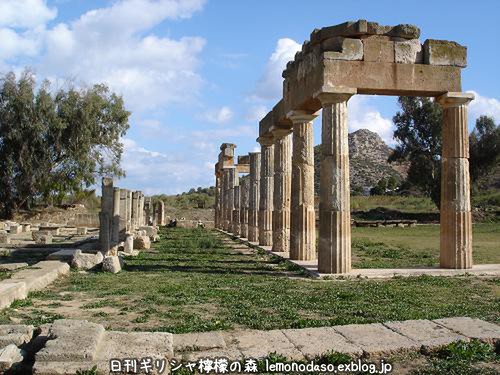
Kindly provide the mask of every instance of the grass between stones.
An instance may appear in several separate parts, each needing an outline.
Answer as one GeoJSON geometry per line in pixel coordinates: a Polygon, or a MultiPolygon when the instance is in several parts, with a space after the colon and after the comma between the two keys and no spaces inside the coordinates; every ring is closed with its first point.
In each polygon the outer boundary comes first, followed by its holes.
{"type": "MultiPolygon", "coordinates": [[[[470,316],[500,323],[500,279],[486,279],[474,277],[445,278],[441,277],[398,278],[384,281],[358,280],[321,281],[305,278],[300,271],[279,259],[265,254],[238,249],[239,245],[231,243],[220,234],[212,231],[175,228],[162,230],[162,239],[148,252],[142,252],[138,257],[127,259],[125,269],[119,274],[96,272],[81,273],[73,271],[70,276],[59,280],[43,291],[30,294],[27,300],[15,302],[12,307],[0,311],[0,323],[8,323],[13,320],[36,325],[62,318],[85,319],[103,324],[106,328],[116,330],[163,331],[178,333],[245,328],[257,329],[298,328],[413,319],[431,319],[455,316],[470,316]]],[[[372,264],[378,258],[381,245],[368,246],[369,254],[372,264]]]]}

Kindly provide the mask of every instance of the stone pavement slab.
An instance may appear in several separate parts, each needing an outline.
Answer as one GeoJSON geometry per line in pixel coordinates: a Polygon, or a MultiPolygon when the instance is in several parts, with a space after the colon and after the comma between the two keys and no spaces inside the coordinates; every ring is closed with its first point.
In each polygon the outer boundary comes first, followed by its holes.
{"type": "Polygon", "coordinates": [[[173,335],[173,345],[175,353],[179,352],[192,351],[201,351],[221,348],[225,348],[226,346],[222,333],[215,331],[217,332],[186,333],[188,334],[177,334],[173,335]]]}
{"type": "Polygon", "coordinates": [[[78,249],[62,249],[60,250],[52,253],[48,255],[46,259],[49,260],[57,260],[64,261],[70,263],[78,249]]]}
{"type": "Polygon", "coordinates": [[[139,359],[143,358],[164,359],[172,358],[173,354],[173,336],[171,333],[157,332],[129,332],[107,331],[104,334],[98,348],[95,358],[98,361],[108,361],[115,358],[135,358],[139,359]]]}
{"type": "Polygon", "coordinates": [[[1,263],[0,266],[0,270],[5,271],[12,271],[16,270],[20,268],[28,267],[29,266],[28,263],[22,262],[19,262],[15,263],[1,263]]]}
{"type": "Polygon", "coordinates": [[[285,335],[304,356],[309,359],[325,354],[328,352],[337,352],[346,354],[354,357],[363,355],[363,350],[358,346],[351,343],[345,338],[330,327],[320,327],[316,328],[294,329],[286,329],[282,331],[285,335]]]}
{"type": "Polygon", "coordinates": [[[11,325],[0,325],[0,348],[13,344],[17,346],[20,346],[32,340],[34,329],[33,325],[17,325],[13,324],[11,325]]]}
{"type": "Polygon", "coordinates": [[[248,331],[236,331],[231,334],[229,338],[225,340],[227,345],[235,345],[238,350],[240,350],[245,358],[262,358],[273,352],[284,356],[292,360],[304,358],[302,354],[285,335],[281,330],[262,331],[254,330],[248,331]]]}
{"type": "Polygon", "coordinates": [[[384,326],[416,342],[425,347],[430,347],[434,348],[447,345],[453,342],[461,340],[464,341],[469,341],[468,337],[459,334],[443,326],[428,320],[408,320],[406,321],[397,321],[384,323],[384,326]]]}
{"type": "Polygon", "coordinates": [[[10,306],[13,301],[20,299],[24,299],[28,296],[28,291],[25,282],[20,281],[16,280],[7,279],[0,282],[0,309],[10,306]]]}
{"type": "Polygon", "coordinates": [[[356,324],[341,326],[333,326],[335,330],[355,345],[360,347],[366,356],[379,356],[388,355],[397,352],[401,352],[420,349],[420,345],[416,342],[389,329],[383,325],[378,323],[372,324],[356,324]]]}
{"type": "Polygon", "coordinates": [[[460,334],[468,337],[472,339],[476,339],[490,343],[496,343],[500,341],[500,326],[479,319],[475,319],[467,317],[456,317],[452,318],[436,319],[434,322],[460,334]]]}
{"type": "MultiPolygon", "coordinates": [[[[13,275],[9,280],[13,282],[25,282],[28,291],[36,291],[41,290],[61,276],[70,273],[70,268],[67,263],[59,261],[41,261],[32,266],[15,273],[13,275]]],[[[7,281],[6,279],[2,283],[7,281]]]]}

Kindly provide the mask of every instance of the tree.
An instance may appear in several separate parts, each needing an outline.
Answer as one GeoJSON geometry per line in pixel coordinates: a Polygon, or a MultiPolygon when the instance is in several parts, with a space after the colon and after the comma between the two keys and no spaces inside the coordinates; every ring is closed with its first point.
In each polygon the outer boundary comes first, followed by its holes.
{"type": "Polygon", "coordinates": [[[470,174],[472,182],[475,184],[483,177],[489,174],[493,168],[499,164],[500,154],[500,125],[495,125],[493,117],[481,116],[476,121],[475,128],[470,136],[470,174]]]}
{"type": "Polygon", "coordinates": [[[388,184],[388,183],[387,179],[383,178],[382,178],[378,181],[377,185],[370,190],[370,194],[373,195],[385,195],[387,190],[388,184]]]}
{"type": "Polygon", "coordinates": [[[20,207],[29,208],[30,203],[38,197],[46,201],[59,200],[67,194],[77,192],[95,183],[97,177],[105,175],[121,176],[125,172],[119,167],[123,148],[120,139],[127,131],[130,112],[125,110],[122,98],[113,93],[104,85],[98,85],[88,88],[60,90],[52,94],[49,81],[43,82],[37,91],[33,72],[26,71],[17,79],[13,73],[6,74],[0,81],[0,211],[3,216],[9,216],[20,207]]]}
{"type": "Polygon", "coordinates": [[[441,172],[440,161],[442,138],[441,134],[442,122],[442,110],[440,106],[428,98],[412,97],[399,97],[398,102],[402,110],[392,118],[396,128],[394,136],[398,143],[395,149],[389,158],[389,162],[400,161],[410,162],[407,179],[408,184],[416,187],[426,195],[430,197],[439,208],[440,204],[440,189],[441,183],[440,178],[441,172]]]}
{"type": "Polygon", "coordinates": [[[395,176],[391,176],[388,180],[387,183],[387,189],[391,191],[392,192],[396,190],[398,186],[398,180],[395,176]]]}

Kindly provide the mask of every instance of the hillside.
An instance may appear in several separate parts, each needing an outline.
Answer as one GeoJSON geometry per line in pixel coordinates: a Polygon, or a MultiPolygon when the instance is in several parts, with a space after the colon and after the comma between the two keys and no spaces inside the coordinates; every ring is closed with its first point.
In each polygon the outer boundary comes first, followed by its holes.
{"type": "MultiPolygon", "coordinates": [[[[350,177],[351,191],[356,190],[360,191],[367,190],[378,182],[382,178],[387,178],[394,176],[399,180],[404,179],[406,169],[403,165],[389,164],[387,160],[391,150],[383,141],[378,134],[365,129],[361,129],[349,134],[350,177]]],[[[316,195],[319,195],[320,167],[320,145],[315,147],[315,185],[316,195]]]]}

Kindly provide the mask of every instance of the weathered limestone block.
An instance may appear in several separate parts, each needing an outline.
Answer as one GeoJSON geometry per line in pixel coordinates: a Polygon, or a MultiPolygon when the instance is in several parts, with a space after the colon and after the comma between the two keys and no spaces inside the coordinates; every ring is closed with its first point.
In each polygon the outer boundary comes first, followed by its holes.
{"type": "Polygon", "coordinates": [[[32,233],[32,237],[36,244],[51,244],[53,239],[52,236],[51,232],[41,230],[43,231],[33,231],[32,233]]]}
{"type": "Polygon", "coordinates": [[[21,224],[22,228],[22,232],[27,232],[31,231],[31,224],[29,223],[23,223],[21,224]]]}
{"type": "Polygon", "coordinates": [[[424,60],[425,64],[434,65],[454,66],[463,68],[467,66],[467,47],[461,45],[455,42],[442,40],[427,39],[424,43],[424,60]]]}
{"type": "Polygon", "coordinates": [[[158,235],[158,230],[156,227],[152,226],[142,226],[138,229],[145,232],[145,235],[152,237],[154,237],[158,235]]]}
{"type": "Polygon", "coordinates": [[[11,242],[10,234],[6,233],[5,231],[1,231],[0,234],[0,244],[10,244],[11,242]]]}
{"type": "Polygon", "coordinates": [[[394,41],[383,39],[385,38],[367,38],[362,40],[363,42],[363,52],[364,50],[363,60],[369,62],[382,62],[393,63],[395,60],[395,45],[394,41]]]}
{"type": "Polygon", "coordinates": [[[103,259],[102,264],[102,270],[106,272],[117,273],[121,271],[123,265],[123,261],[121,257],[117,256],[107,256],[103,259]]]}
{"type": "Polygon", "coordinates": [[[133,248],[137,250],[143,250],[150,249],[151,245],[151,242],[149,236],[145,235],[140,235],[133,239],[133,248]]]}
{"type": "Polygon", "coordinates": [[[87,235],[88,231],[88,228],[86,227],[78,227],[77,230],[77,235],[87,235]]]}
{"type": "Polygon", "coordinates": [[[0,325],[0,348],[2,348],[12,344],[16,346],[20,346],[28,342],[32,339],[33,335],[34,327],[31,325],[19,325],[0,325]]]}
{"type": "Polygon", "coordinates": [[[22,233],[22,226],[18,224],[11,224],[9,229],[9,233],[12,234],[18,234],[22,233]]]}
{"type": "Polygon", "coordinates": [[[12,344],[0,350],[0,372],[3,373],[6,371],[19,364],[23,361],[25,354],[23,350],[19,348],[15,345],[12,344]]]}
{"type": "Polygon", "coordinates": [[[133,252],[134,248],[134,237],[132,234],[128,234],[125,239],[124,246],[124,251],[126,254],[130,254],[133,252]]]}
{"type": "Polygon", "coordinates": [[[76,269],[87,270],[93,269],[102,263],[104,257],[101,252],[97,252],[96,254],[84,253],[80,250],[76,250],[73,256],[71,263],[71,267],[76,269]]]}
{"type": "Polygon", "coordinates": [[[413,40],[401,41],[397,41],[394,43],[395,59],[395,63],[412,64],[422,64],[424,61],[424,55],[421,43],[418,39],[411,39],[413,40]]]}
{"type": "Polygon", "coordinates": [[[355,39],[339,37],[333,37],[323,41],[321,44],[322,51],[331,51],[335,53],[329,53],[330,58],[341,60],[363,60],[364,51],[363,48],[363,42],[359,39],[355,39]]]}

